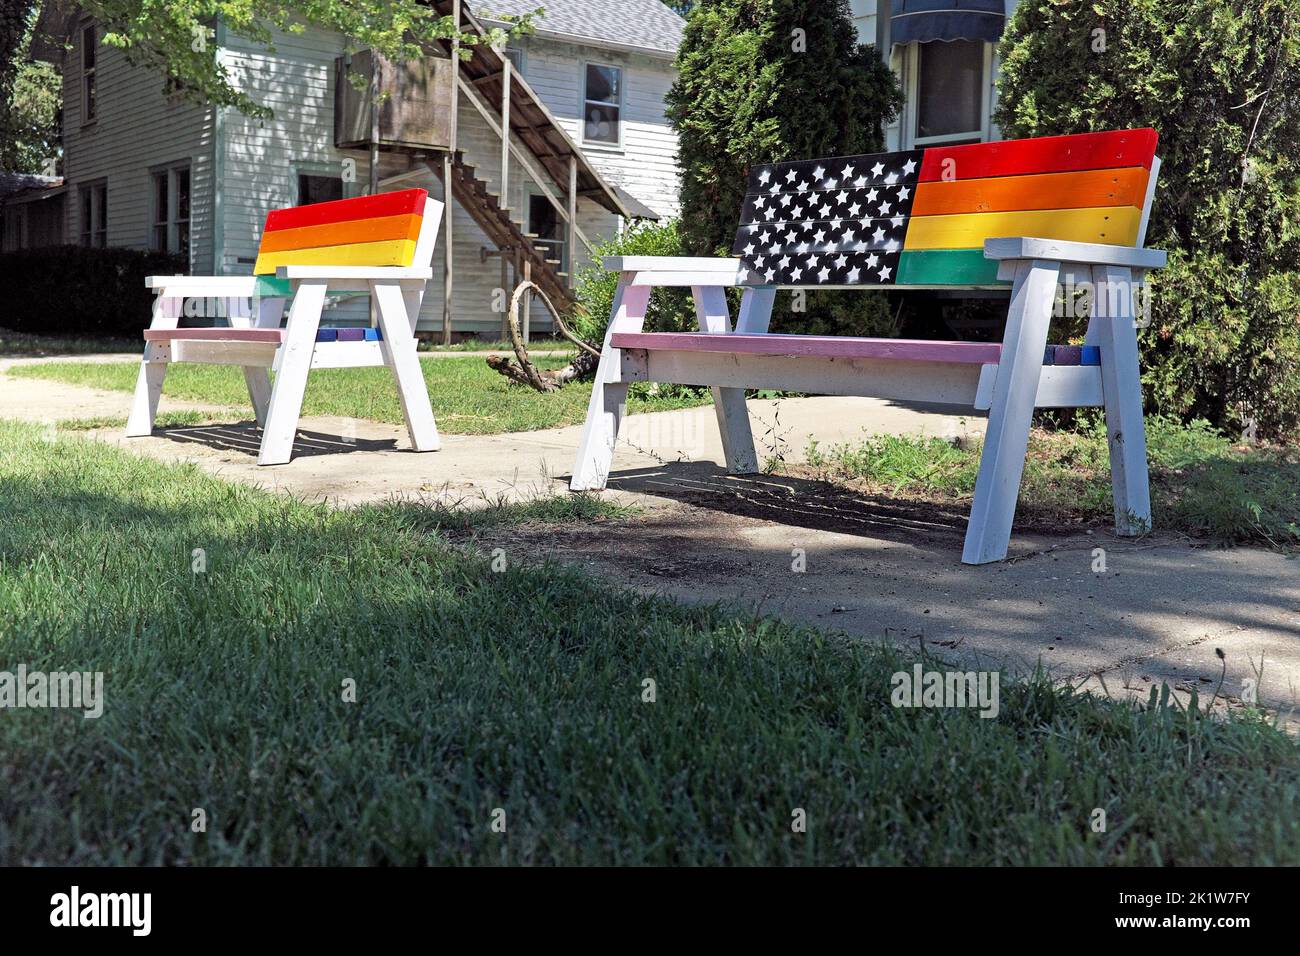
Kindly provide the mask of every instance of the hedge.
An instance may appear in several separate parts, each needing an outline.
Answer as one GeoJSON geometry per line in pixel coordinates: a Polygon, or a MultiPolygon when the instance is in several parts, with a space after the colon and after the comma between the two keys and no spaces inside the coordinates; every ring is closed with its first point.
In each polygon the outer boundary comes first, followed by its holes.
{"type": "Polygon", "coordinates": [[[150,321],[153,293],[145,287],[145,276],[188,272],[186,258],[174,254],[123,248],[95,248],[67,245],[0,253],[0,275],[5,275],[5,302],[0,315],[0,326],[12,331],[45,336],[73,336],[97,338],[137,338],[150,321]]]}

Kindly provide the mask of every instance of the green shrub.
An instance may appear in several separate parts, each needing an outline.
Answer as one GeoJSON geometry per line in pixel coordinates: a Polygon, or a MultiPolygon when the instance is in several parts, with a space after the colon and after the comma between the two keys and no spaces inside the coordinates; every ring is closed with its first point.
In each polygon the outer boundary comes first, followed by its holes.
{"type": "Polygon", "coordinates": [[[1151,125],[1159,132],[1163,163],[1146,245],[1171,250],[1171,266],[1154,274],[1152,322],[1141,334],[1147,401],[1154,410],[1188,418],[1203,417],[1235,433],[1256,424],[1261,437],[1293,437],[1300,432],[1300,158],[1300,22],[1294,0],[1262,0],[1247,4],[1226,4],[1219,0],[1097,0],[1091,3],[1026,0],[1018,5],[1003,40],[998,122],[1007,137],[1048,135],[1151,125]]]}
{"type": "MultiPolygon", "coordinates": [[[[669,220],[662,223],[643,221],[631,225],[622,235],[614,237],[596,247],[597,261],[595,265],[579,270],[575,278],[578,302],[582,308],[574,318],[575,334],[591,342],[602,343],[608,325],[619,274],[603,269],[598,259],[603,256],[679,256],[684,255],[677,220],[669,220]]],[[[656,289],[650,297],[645,324],[646,331],[689,331],[697,328],[690,290],[686,288],[656,289]]]]}
{"type": "MultiPolygon", "coordinates": [[[[679,75],[668,96],[668,115],[679,135],[683,248],[688,255],[730,254],[751,166],[775,161],[868,153],[884,149],[883,127],[894,118],[903,101],[896,80],[873,46],[859,44],[847,0],[707,0],[692,7],[677,60],[679,75]]],[[[886,295],[875,291],[825,292],[806,290],[802,296],[783,292],[777,297],[772,320],[772,331],[831,334],[890,335],[895,329],[886,295]]]]}
{"type": "Polygon", "coordinates": [[[146,276],[188,272],[185,258],[173,254],[120,248],[92,248],[68,245],[0,253],[0,274],[5,276],[6,307],[0,325],[16,332],[45,336],[82,336],[94,338],[138,338],[149,323],[154,295],[145,286],[146,276]]]}

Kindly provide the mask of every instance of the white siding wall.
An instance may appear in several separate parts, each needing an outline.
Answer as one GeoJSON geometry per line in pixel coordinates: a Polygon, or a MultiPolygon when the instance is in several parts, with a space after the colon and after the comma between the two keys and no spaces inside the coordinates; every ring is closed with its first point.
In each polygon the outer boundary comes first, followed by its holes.
{"type": "MultiPolygon", "coordinates": [[[[333,147],[333,62],[343,51],[342,39],[312,28],[299,35],[276,34],[273,53],[226,34],[221,55],[239,85],[275,112],[273,121],[256,121],[229,110],[221,111],[218,162],[222,184],[220,205],[222,256],[218,272],[235,274],[250,272],[267,210],[296,202],[298,172],[338,171],[347,157],[356,160],[356,183],[345,185],[346,195],[360,194],[369,179],[365,153],[333,147]]],[[[589,150],[589,159],[606,177],[664,216],[677,213],[676,138],[663,116],[663,98],[674,76],[668,62],[645,57],[601,53],[597,59],[625,68],[624,142],[622,149],[589,150]]],[[[500,283],[499,259],[481,260],[480,249],[493,246],[463,209],[453,210],[454,256],[453,329],[496,335],[502,315],[493,308],[500,283]]],[[[523,75],[572,136],[577,137],[584,48],[529,39],[523,75]]],[[[459,144],[467,160],[494,193],[500,190],[500,140],[464,95],[459,106],[459,144]]],[[[586,199],[579,202],[579,225],[594,244],[618,231],[619,218],[586,199]]],[[[441,236],[421,317],[421,329],[432,331],[441,327],[443,257],[441,236]]],[[[517,222],[526,219],[529,177],[516,161],[511,165],[509,205],[517,222]]],[[[327,315],[332,322],[366,322],[369,312],[363,298],[333,308],[327,315]]],[[[441,199],[441,182],[431,173],[394,188],[422,186],[441,199]]],[[[536,301],[532,312],[534,330],[549,328],[549,313],[536,301]]],[[[548,184],[561,199],[567,185],[548,184]]],[[[589,260],[580,247],[578,266],[589,260]]],[[[385,160],[385,176],[394,161],[385,160]]]]}
{"type": "Polygon", "coordinates": [[[229,109],[222,112],[219,160],[222,182],[223,252],[221,272],[249,273],[253,264],[268,210],[298,203],[298,174],[343,175],[345,157],[357,160],[355,182],[344,182],[345,195],[360,195],[368,179],[368,165],[363,153],[346,153],[334,147],[333,107],[334,59],[343,53],[343,40],[321,31],[309,30],[301,34],[275,33],[273,52],[225,33],[221,58],[237,85],[255,100],[273,110],[272,120],[256,120],[229,109]]]}
{"type": "Polygon", "coordinates": [[[532,38],[525,40],[525,79],[568,133],[583,148],[590,161],[608,181],[620,186],[663,217],[677,216],[679,210],[679,187],[677,165],[677,135],[665,118],[665,98],[676,74],[668,60],[532,38]],[[623,69],[622,146],[582,143],[580,124],[585,66],[588,62],[617,66],[623,69]]]}
{"type": "Polygon", "coordinates": [[[82,124],[82,36],[79,28],[65,59],[63,74],[64,169],[67,191],[65,240],[76,243],[79,237],[81,208],[77,190],[81,185],[103,180],[107,182],[107,244],[113,246],[148,248],[152,214],[151,168],[188,160],[191,166],[191,270],[204,272],[212,267],[211,207],[213,192],[213,110],[163,96],[163,76],[153,71],[130,66],[120,51],[100,44],[97,51],[97,117],[88,124],[82,124]]]}
{"type": "MultiPolygon", "coordinates": [[[[188,159],[191,165],[191,270],[196,273],[249,274],[267,211],[297,202],[298,173],[337,173],[347,157],[356,161],[356,183],[345,184],[346,196],[363,192],[369,176],[366,154],[333,147],[333,63],[344,50],[341,38],[311,28],[301,34],[276,33],[273,52],[221,32],[219,56],[238,85],[275,112],[272,121],[253,120],[234,111],[189,105],[164,96],[161,75],[129,66],[118,51],[101,45],[97,52],[98,118],[83,126],[80,31],[75,38],[64,68],[65,173],[68,184],[65,236],[77,242],[80,212],[77,189],[81,184],[108,180],[108,244],[145,248],[150,240],[152,220],[150,170],[188,159]]],[[[580,142],[582,80],[587,59],[624,69],[623,140],[620,147],[584,146],[599,173],[665,217],[678,214],[677,139],[664,117],[664,98],[675,74],[666,60],[529,38],[523,75],[570,135],[580,142]]],[[[502,318],[492,307],[500,279],[499,260],[481,261],[480,248],[492,245],[462,209],[453,213],[456,272],[453,303],[454,329],[495,334],[502,318]]],[[[461,97],[459,145],[493,192],[499,189],[500,141],[476,110],[461,97]]],[[[620,219],[587,199],[579,202],[579,225],[594,244],[614,235],[620,219]]],[[[440,243],[422,314],[422,329],[441,327],[443,257],[440,243]]],[[[521,165],[512,163],[508,202],[516,220],[525,220],[531,186],[521,165]]],[[[331,322],[367,322],[368,304],[355,298],[329,311],[331,322]]],[[[549,328],[549,314],[535,301],[533,315],[534,329],[549,328]]],[[[420,184],[441,198],[441,182],[432,175],[398,188],[420,184]]],[[[568,184],[547,183],[561,200],[568,184]]],[[[577,267],[591,262],[579,243],[577,267]]]]}

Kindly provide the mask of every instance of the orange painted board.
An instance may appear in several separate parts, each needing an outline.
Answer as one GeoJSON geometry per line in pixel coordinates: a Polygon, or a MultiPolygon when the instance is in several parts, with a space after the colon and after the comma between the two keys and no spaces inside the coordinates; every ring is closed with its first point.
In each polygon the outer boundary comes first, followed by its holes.
{"type": "Polygon", "coordinates": [[[947,147],[929,147],[925,149],[918,181],[923,182],[1008,176],[1140,166],[1149,170],[1159,136],[1153,128],[1143,128],[970,144],[947,147]]]}
{"type": "Polygon", "coordinates": [[[410,240],[385,241],[282,251],[259,254],[254,269],[256,275],[273,274],[278,266],[297,265],[353,266],[409,266],[413,262],[416,243],[410,240]]]}
{"type": "Polygon", "coordinates": [[[1133,206],[1140,209],[1144,203],[1149,172],[1140,166],[1127,168],[919,183],[910,215],[919,216],[1112,206],[1133,206]]]}
{"type": "Polygon", "coordinates": [[[264,234],[259,251],[265,253],[309,248],[391,240],[418,239],[423,216],[400,215],[277,230],[264,234]]]}
{"type": "Polygon", "coordinates": [[[385,193],[274,210],[269,213],[264,228],[264,233],[280,230],[363,219],[415,214],[422,215],[428,194],[424,189],[411,189],[389,193],[385,193]]]}
{"type": "Polygon", "coordinates": [[[961,214],[956,215],[913,217],[909,219],[904,244],[905,250],[931,250],[981,248],[987,238],[1026,236],[1067,241],[1119,245],[1134,245],[1140,219],[1140,209],[1129,206],[961,214]]]}

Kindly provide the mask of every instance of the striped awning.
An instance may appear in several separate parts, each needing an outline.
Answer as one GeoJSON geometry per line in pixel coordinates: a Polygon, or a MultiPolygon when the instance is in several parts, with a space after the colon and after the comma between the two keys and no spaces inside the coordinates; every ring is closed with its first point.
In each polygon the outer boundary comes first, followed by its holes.
{"type": "Polygon", "coordinates": [[[904,44],[918,42],[973,40],[995,42],[1000,40],[1006,21],[1004,0],[891,0],[890,37],[893,44],[904,44]]]}

